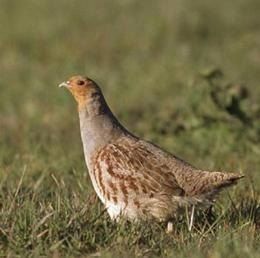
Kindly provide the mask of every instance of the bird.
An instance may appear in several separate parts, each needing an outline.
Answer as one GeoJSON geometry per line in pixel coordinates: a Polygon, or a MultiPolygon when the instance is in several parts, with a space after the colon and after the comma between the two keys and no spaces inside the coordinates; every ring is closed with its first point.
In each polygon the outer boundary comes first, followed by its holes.
{"type": "MultiPolygon", "coordinates": [[[[219,192],[223,189],[236,183],[243,175],[239,173],[215,172],[198,169],[182,159],[152,143],[136,136],[127,130],[117,119],[109,107],[99,86],[94,80],[82,75],[75,75],[59,85],[68,89],[77,101],[81,138],[83,146],[85,160],[93,187],[112,220],[119,221],[122,217],[131,221],[135,220],[150,219],[168,222],[168,227],[172,229],[171,218],[179,214],[186,207],[195,207],[208,207],[214,203],[219,192]]],[[[192,223],[194,213],[191,213],[191,223],[192,223]]]]}

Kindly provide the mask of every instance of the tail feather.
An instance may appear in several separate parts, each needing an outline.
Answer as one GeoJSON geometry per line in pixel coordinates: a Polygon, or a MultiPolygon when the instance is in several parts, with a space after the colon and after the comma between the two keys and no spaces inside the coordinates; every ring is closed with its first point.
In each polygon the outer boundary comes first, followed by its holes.
{"type": "Polygon", "coordinates": [[[193,193],[189,193],[185,196],[174,196],[173,199],[174,203],[178,203],[179,207],[183,207],[187,206],[195,205],[198,207],[204,208],[209,206],[213,204],[216,198],[220,191],[227,187],[231,186],[237,183],[238,180],[244,177],[244,175],[232,173],[214,172],[203,171],[202,175],[199,179],[195,180],[192,189],[195,189],[193,193]]]}
{"type": "Polygon", "coordinates": [[[217,196],[220,192],[222,190],[225,188],[236,184],[238,180],[243,178],[245,176],[244,175],[232,173],[214,172],[207,172],[208,174],[208,178],[205,178],[205,181],[201,183],[202,187],[200,192],[196,193],[205,199],[212,201],[214,201],[217,196]]]}
{"type": "Polygon", "coordinates": [[[238,180],[244,177],[244,175],[232,173],[214,172],[210,173],[210,172],[208,173],[212,174],[212,177],[210,177],[209,183],[211,183],[211,187],[216,188],[222,188],[230,186],[237,183],[238,180]]]}

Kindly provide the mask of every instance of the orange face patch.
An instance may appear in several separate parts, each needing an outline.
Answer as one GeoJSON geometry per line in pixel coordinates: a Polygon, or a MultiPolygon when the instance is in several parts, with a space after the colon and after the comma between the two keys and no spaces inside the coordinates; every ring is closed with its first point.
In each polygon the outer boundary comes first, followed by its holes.
{"type": "Polygon", "coordinates": [[[95,91],[97,91],[98,88],[94,81],[86,77],[80,76],[81,75],[77,76],[74,76],[69,79],[66,83],[68,88],[78,103],[79,107],[79,108],[84,105],[95,91]]]}

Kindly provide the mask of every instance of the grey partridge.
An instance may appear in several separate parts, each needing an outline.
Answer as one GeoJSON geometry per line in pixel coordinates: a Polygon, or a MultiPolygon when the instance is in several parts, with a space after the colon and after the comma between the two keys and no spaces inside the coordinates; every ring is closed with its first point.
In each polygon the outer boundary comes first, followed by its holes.
{"type": "Polygon", "coordinates": [[[153,218],[162,221],[167,221],[181,210],[181,208],[188,206],[193,206],[203,207],[212,204],[220,190],[235,183],[239,179],[244,177],[240,174],[217,172],[210,172],[198,169],[170,153],[151,143],[141,139],[131,133],[121,125],[111,111],[105,100],[100,87],[92,80],[83,76],[73,76],[67,81],[59,85],[68,89],[77,101],[80,124],[81,137],[84,150],[85,159],[93,186],[98,196],[112,219],[117,219],[122,216],[130,220],[142,218],[153,218]]]}

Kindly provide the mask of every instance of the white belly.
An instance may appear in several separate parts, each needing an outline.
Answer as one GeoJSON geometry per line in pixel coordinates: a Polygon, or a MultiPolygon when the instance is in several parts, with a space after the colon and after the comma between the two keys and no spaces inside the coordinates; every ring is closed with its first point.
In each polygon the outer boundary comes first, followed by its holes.
{"type": "Polygon", "coordinates": [[[113,220],[117,220],[120,216],[121,215],[123,214],[124,208],[125,207],[123,207],[119,204],[115,204],[111,202],[107,202],[105,206],[106,206],[108,212],[111,219],[113,220]]]}

